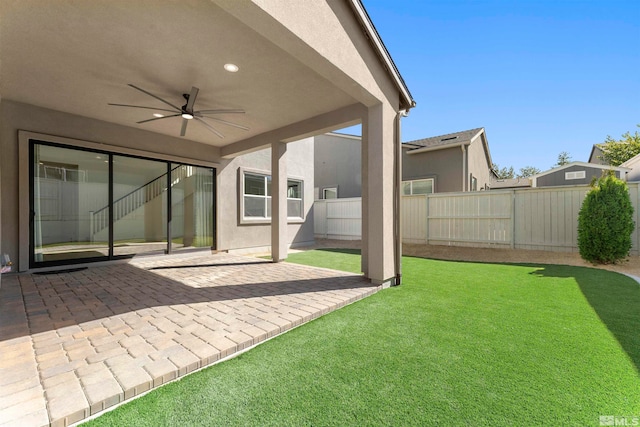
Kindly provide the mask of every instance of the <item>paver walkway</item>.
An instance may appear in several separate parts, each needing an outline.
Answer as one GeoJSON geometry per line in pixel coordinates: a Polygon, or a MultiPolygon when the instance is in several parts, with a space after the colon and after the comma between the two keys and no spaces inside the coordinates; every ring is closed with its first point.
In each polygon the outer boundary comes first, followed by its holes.
{"type": "Polygon", "coordinates": [[[275,264],[255,258],[218,254],[214,255],[154,257],[135,259],[126,264],[92,267],[80,271],[42,275],[31,274],[3,275],[0,291],[0,425],[55,426],[72,424],[116,404],[244,349],[333,310],[374,293],[379,289],[360,276],[329,270],[284,263],[275,264]]]}

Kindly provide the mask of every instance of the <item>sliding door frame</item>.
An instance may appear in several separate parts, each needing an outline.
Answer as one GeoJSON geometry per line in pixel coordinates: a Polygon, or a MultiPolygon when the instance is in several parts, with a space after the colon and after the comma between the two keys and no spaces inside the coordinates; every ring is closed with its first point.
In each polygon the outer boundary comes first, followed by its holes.
{"type": "MultiPolygon", "coordinates": [[[[99,148],[88,147],[85,145],[99,145],[92,143],[86,143],[80,146],[73,144],[51,141],[43,135],[39,138],[28,138],[28,192],[29,196],[28,205],[28,263],[30,269],[37,268],[89,263],[132,258],[135,254],[114,255],[114,172],[113,161],[114,155],[166,163],[167,177],[166,181],[167,191],[166,207],[167,211],[166,225],[166,245],[165,254],[170,254],[172,250],[171,231],[172,209],[172,184],[171,179],[172,165],[183,165],[209,169],[212,175],[212,199],[213,205],[211,210],[212,232],[212,244],[209,250],[215,250],[217,243],[216,239],[217,231],[217,172],[215,166],[192,163],[181,159],[172,159],[162,155],[155,158],[152,153],[148,155],[106,150],[99,148]],[[35,261],[35,171],[34,167],[35,161],[35,145],[41,145],[94,153],[104,155],[108,157],[108,255],[97,257],[74,258],[48,261],[35,261]]],[[[206,248],[194,248],[183,251],[195,250],[202,250],[206,248]]],[[[51,139],[64,139],[62,138],[52,137],[51,139]]]]}

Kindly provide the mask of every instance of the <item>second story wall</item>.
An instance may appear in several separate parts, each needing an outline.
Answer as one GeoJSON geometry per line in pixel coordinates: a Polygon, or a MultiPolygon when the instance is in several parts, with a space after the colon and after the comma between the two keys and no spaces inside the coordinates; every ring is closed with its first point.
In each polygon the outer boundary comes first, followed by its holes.
{"type": "Polygon", "coordinates": [[[338,198],[361,197],[362,178],[361,171],[361,138],[347,135],[324,134],[314,137],[314,180],[317,191],[316,197],[323,198],[323,189],[337,188],[338,198]]]}
{"type": "Polygon", "coordinates": [[[476,178],[477,182],[476,191],[489,187],[491,182],[490,168],[481,135],[473,141],[468,147],[468,159],[467,188],[469,191],[473,191],[471,180],[472,177],[476,178]]]}
{"type": "Polygon", "coordinates": [[[429,178],[434,178],[434,192],[438,193],[447,192],[457,192],[462,191],[463,185],[463,154],[460,146],[450,148],[413,154],[408,154],[407,149],[403,149],[402,181],[429,178]]]}

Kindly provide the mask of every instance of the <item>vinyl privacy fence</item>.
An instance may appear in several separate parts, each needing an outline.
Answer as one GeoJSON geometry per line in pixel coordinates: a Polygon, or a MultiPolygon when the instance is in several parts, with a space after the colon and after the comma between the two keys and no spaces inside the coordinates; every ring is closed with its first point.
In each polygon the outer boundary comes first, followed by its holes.
{"type": "MultiPolygon", "coordinates": [[[[477,247],[495,247],[568,252],[578,252],[577,237],[578,213],[589,186],[560,187],[464,193],[453,193],[412,196],[402,196],[402,230],[403,242],[408,243],[477,247]]],[[[315,216],[316,236],[340,239],[360,239],[359,219],[355,217],[360,208],[360,198],[321,201],[321,207],[316,201],[315,216]],[[348,234],[342,235],[342,229],[348,234]]],[[[635,212],[636,227],[632,237],[633,246],[631,254],[639,255],[640,215],[639,211],[640,183],[629,183],[630,196],[635,212]]]]}

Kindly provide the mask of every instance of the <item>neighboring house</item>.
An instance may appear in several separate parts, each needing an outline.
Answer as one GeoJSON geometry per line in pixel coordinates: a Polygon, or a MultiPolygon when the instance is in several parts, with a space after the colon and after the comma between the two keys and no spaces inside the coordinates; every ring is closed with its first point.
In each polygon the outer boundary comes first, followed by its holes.
{"type": "Polygon", "coordinates": [[[470,130],[412,141],[403,143],[402,176],[404,194],[415,194],[477,191],[489,189],[494,175],[492,168],[492,162],[484,127],[470,130]]]}
{"type": "Polygon", "coordinates": [[[532,184],[530,178],[512,178],[510,179],[496,179],[491,182],[490,190],[518,189],[526,188],[530,188],[532,184]]]}
{"type": "Polygon", "coordinates": [[[640,181],[640,153],[632,158],[621,164],[620,166],[631,170],[627,173],[627,181],[640,181]]]}
{"type": "Polygon", "coordinates": [[[315,199],[345,198],[360,197],[362,184],[361,167],[361,155],[362,145],[360,136],[349,135],[336,133],[329,133],[322,135],[314,136],[314,165],[315,199]]]}
{"type": "Polygon", "coordinates": [[[306,2],[204,1],[184,7],[174,4],[155,5],[152,12],[133,3],[125,7],[108,2],[42,2],[4,2],[0,5],[1,27],[2,87],[0,113],[0,254],[9,254],[19,271],[126,258],[137,254],[174,253],[191,250],[249,250],[269,247],[275,262],[286,258],[288,245],[312,241],[313,153],[311,137],[361,122],[367,155],[361,160],[365,195],[362,209],[368,220],[362,232],[362,270],[375,283],[387,283],[397,277],[396,248],[385,243],[394,241],[397,214],[394,210],[393,146],[399,143],[396,121],[400,114],[416,105],[360,1],[306,2]],[[209,109],[234,111],[207,118],[196,111],[209,109]],[[143,106],[135,108],[110,104],[143,106]]]}
{"type": "Polygon", "coordinates": [[[530,177],[532,183],[532,187],[545,187],[575,185],[590,184],[593,178],[599,178],[605,170],[613,170],[617,178],[627,181],[627,174],[631,169],[623,167],[612,167],[612,166],[581,162],[576,161],[543,172],[530,177]]]}
{"type": "Polygon", "coordinates": [[[608,165],[608,161],[607,163],[603,158],[603,154],[604,154],[600,144],[594,144],[591,151],[589,158],[588,163],[603,165],[608,165]]]}

